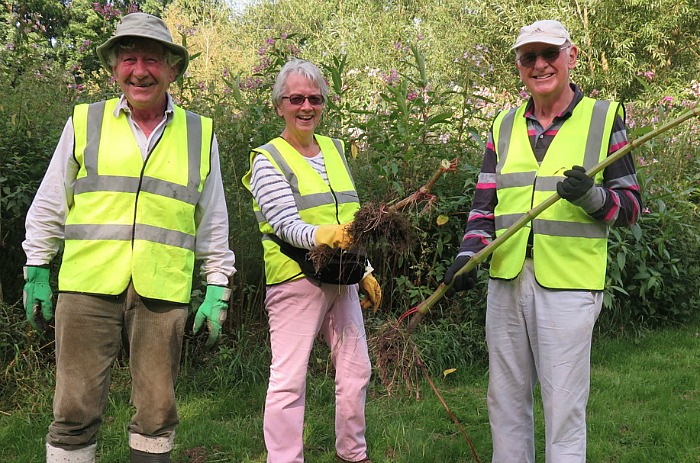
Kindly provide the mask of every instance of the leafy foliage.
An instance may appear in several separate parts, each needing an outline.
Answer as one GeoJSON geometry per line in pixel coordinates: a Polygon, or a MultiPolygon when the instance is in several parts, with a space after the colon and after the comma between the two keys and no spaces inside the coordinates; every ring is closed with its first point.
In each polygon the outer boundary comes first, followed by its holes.
{"type": "MultiPolygon", "coordinates": [[[[242,12],[234,12],[221,0],[75,1],[68,3],[36,0],[12,3],[1,13],[0,36],[8,44],[0,50],[0,84],[7,90],[0,107],[0,168],[1,277],[7,300],[18,301],[21,291],[23,219],[73,103],[98,100],[118,92],[98,63],[93,49],[109,35],[120,15],[137,8],[164,16],[176,40],[189,47],[193,59],[187,75],[170,89],[183,106],[213,118],[219,145],[231,227],[230,243],[237,256],[234,299],[237,315],[229,317],[227,332],[240,325],[264,326],[261,247],[249,195],[239,180],[248,169],[250,150],[279,134],[283,126],[270,105],[272,79],[287,60],[297,55],[319,64],[327,78],[332,93],[319,132],[344,139],[362,200],[394,203],[419,189],[443,160],[458,160],[457,171],[445,173],[429,194],[405,210],[417,234],[412,253],[396,256],[389,241],[370,251],[390,315],[399,315],[428,296],[441,280],[459,245],[479,170],[484,137],[497,111],[524,101],[509,49],[520,26],[541,18],[542,11],[565,22],[582,53],[573,78],[590,94],[623,99],[627,104],[630,133],[633,138],[683,108],[694,105],[700,95],[697,53],[698,4],[688,1],[518,2],[514,0],[421,2],[405,0],[383,2],[345,1],[258,0],[242,12]]],[[[681,322],[695,309],[698,297],[698,172],[698,124],[693,122],[678,133],[657,139],[636,153],[647,211],[633,230],[613,230],[603,321],[612,331],[640,325],[681,322]]],[[[443,301],[426,320],[426,334],[478,329],[484,309],[485,265],[478,290],[463,297],[443,301]]],[[[481,346],[454,337],[438,367],[456,367],[453,362],[479,357],[481,346]],[[463,356],[454,348],[463,345],[463,356]]],[[[441,341],[428,354],[440,359],[441,341]]]]}
{"type": "MultiPolygon", "coordinates": [[[[690,130],[655,141],[638,151],[638,175],[645,205],[639,224],[630,230],[613,228],[608,255],[609,259],[605,303],[611,313],[603,315],[609,322],[609,329],[652,327],[662,324],[683,322],[695,314],[700,294],[700,268],[698,264],[700,237],[698,231],[698,209],[700,170],[695,123],[690,130]]],[[[669,116],[680,109],[661,104],[652,110],[652,117],[661,112],[669,116]]]]}

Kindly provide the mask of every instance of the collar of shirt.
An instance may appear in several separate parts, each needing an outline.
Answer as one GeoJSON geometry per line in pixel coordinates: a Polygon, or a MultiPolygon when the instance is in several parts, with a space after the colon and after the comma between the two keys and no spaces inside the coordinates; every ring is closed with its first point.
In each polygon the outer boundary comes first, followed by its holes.
{"type": "Polygon", "coordinates": [[[119,116],[119,113],[123,111],[126,116],[142,155],[143,159],[146,160],[150,152],[154,148],[155,144],[159,139],[165,128],[172,120],[174,112],[173,108],[174,104],[170,93],[166,94],[167,99],[166,108],[164,115],[164,122],[161,122],[155,130],[151,133],[149,137],[146,137],[142,130],[136,125],[131,117],[131,111],[125,96],[122,94],[115,109],[113,114],[115,118],[119,116]]]}
{"type": "MultiPolygon", "coordinates": [[[[128,104],[126,97],[122,94],[119,99],[118,103],[114,111],[114,117],[118,117],[119,113],[122,111],[126,114],[131,114],[131,110],[128,104]]],[[[168,92],[166,95],[167,100],[165,114],[169,123],[170,119],[171,120],[174,109],[173,110],[174,103],[171,96],[168,92]]]]}
{"type": "Polygon", "coordinates": [[[533,152],[537,161],[541,163],[554,137],[562,125],[572,114],[575,107],[583,98],[583,94],[576,84],[569,84],[574,92],[574,98],[568,107],[553,120],[549,127],[543,127],[534,115],[534,104],[532,98],[528,101],[524,115],[527,122],[528,135],[533,152]]]}
{"type": "MultiPolygon", "coordinates": [[[[570,87],[574,92],[574,97],[569,106],[561,113],[554,120],[560,119],[564,120],[570,117],[575,107],[583,98],[583,94],[580,88],[574,83],[569,83],[570,87]]],[[[534,111],[534,101],[532,97],[529,98],[525,111],[524,117],[536,120],[533,115],[534,111]]]]}

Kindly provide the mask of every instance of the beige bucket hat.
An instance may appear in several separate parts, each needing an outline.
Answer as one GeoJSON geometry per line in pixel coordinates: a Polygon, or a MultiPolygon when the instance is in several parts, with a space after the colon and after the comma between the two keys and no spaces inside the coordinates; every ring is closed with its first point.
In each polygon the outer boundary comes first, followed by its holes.
{"type": "Polygon", "coordinates": [[[108,52],[115,44],[120,39],[127,36],[145,38],[157,41],[174,53],[182,58],[179,63],[179,71],[176,79],[180,78],[184,73],[188,66],[189,62],[189,55],[186,48],[173,42],[169,29],[163,20],[155,16],[146,13],[139,12],[127,14],[123,17],[117,25],[113,36],[97,48],[97,54],[103,66],[110,72],[112,71],[107,59],[108,52]]]}

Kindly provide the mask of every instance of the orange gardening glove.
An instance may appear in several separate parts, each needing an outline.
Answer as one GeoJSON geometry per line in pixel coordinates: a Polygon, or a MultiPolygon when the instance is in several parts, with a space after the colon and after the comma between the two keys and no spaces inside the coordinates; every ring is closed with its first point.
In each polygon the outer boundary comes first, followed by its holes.
{"type": "Polygon", "coordinates": [[[315,240],[317,246],[324,244],[334,248],[348,249],[352,244],[352,238],[349,233],[349,230],[352,225],[352,222],[340,225],[336,224],[320,225],[316,227],[315,240]]]}
{"type": "Polygon", "coordinates": [[[364,297],[361,298],[360,302],[363,309],[373,308],[373,312],[376,312],[380,306],[382,297],[381,287],[372,274],[370,273],[365,276],[359,283],[359,288],[362,293],[364,293],[364,297]]]}

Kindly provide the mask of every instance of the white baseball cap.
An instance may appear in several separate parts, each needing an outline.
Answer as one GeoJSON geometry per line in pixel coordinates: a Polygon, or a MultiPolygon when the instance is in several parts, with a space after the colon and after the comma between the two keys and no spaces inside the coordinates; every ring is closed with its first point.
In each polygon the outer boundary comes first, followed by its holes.
{"type": "Polygon", "coordinates": [[[571,42],[568,30],[558,21],[554,20],[541,20],[535,22],[530,25],[522,27],[518,36],[511,50],[516,49],[523,45],[531,43],[543,43],[560,46],[567,42],[571,42]]]}

